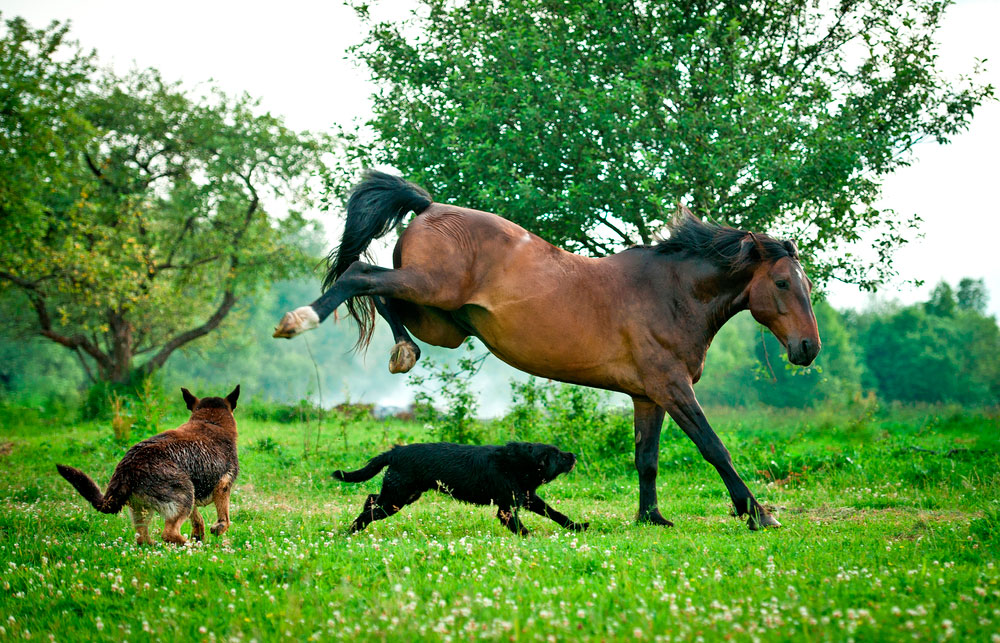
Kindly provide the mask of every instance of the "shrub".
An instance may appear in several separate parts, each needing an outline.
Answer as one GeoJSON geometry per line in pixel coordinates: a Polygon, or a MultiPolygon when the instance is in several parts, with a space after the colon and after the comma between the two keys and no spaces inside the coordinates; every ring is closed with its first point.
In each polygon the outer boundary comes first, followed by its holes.
{"type": "Polygon", "coordinates": [[[486,437],[483,425],[476,417],[479,406],[478,400],[470,385],[471,378],[477,373],[487,354],[473,355],[474,346],[470,338],[464,345],[464,352],[455,366],[437,362],[428,356],[423,359],[425,375],[411,374],[410,381],[418,389],[414,399],[414,414],[416,419],[432,426],[440,440],[459,443],[482,443],[486,437]],[[436,409],[434,392],[441,401],[444,410],[436,409]]]}

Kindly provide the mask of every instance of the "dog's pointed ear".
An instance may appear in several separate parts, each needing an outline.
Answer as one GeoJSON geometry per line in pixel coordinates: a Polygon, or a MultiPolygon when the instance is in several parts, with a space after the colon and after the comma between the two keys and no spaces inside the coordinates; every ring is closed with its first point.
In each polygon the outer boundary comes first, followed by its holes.
{"type": "Polygon", "coordinates": [[[239,383],[232,392],[226,396],[225,400],[229,403],[231,410],[235,410],[237,407],[237,401],[239,397],[240,389],[239,383]]]}
{"type": "Polygon", "coordinates": [[[188,389],[182,387],[181,389],[183,396],[184,400],[188,410],[193,410],[199,399],[193,395],[188,389]]]}

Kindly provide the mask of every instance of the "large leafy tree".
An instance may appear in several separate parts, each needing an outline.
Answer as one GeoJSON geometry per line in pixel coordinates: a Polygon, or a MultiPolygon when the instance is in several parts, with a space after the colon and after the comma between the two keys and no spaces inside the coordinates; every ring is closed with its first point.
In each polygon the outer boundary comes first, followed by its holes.
{"type": "Polygon", "coordinates": [[[388,163],[448,201],[499,212],[560,245],[595,254],[609,253],[629,244],[649,242],[681,202],[706,219],[756,230],[771,230],[795,236],[807,251],[815,273],[871,286],[891,273],[891,250],[903,242],[916,217],[875,208],[882,177],[908,162],[913,145],[926,139],[944,142],[967,126],[974,109],[994,91],[970,78],[945,80],[936,67],[935,37],[947,0],[699,0],[695,2],[598,0],[423,0],[413,18],[393,24],[370,19],[367,4],[356,3],[357,12],[371,23],[371,33],[352,52],[369,67],[376,84],[372,137],[356,137],[346,164],[388,163]],[[878,250],[878,262],[866,264],[842,249],[844,244],[864,238],[878,250]]]}
{"type": "Polygon", "coordinates": [[[4,59],[0,81],[0,175],[0,288],[16,291],[29,312],[32,331],[75,352],[92,378],[119,383],[160,368],[176,349],[216,329],[240,300],[268,284],[303,271],[310,262],[305,252],[310,224],[294,209],[279,218],[266,211],[265,204],[280,197],[293,208],[307,207],[311,199],[310,178],[322,171],[323,141],[290,130],[246,96],[233,98],[216,91],[196,96],[164,80],[153,70],[135,71],[124,77],[95,70],[93,57],[66,40],[64,25],[32,30],[22,20],[13,19],[0,43],[4,59]]]}

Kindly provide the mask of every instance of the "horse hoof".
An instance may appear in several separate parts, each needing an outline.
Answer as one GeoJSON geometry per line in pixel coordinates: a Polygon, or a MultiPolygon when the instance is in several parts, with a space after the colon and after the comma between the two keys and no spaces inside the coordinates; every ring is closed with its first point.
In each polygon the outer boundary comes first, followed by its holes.
{"type": "Polygon", "coordinates": [[[394,374],[401,373],[405,373],[412,369],[419,357],[420,352],[418,347],[414,343],[403,341],[396,344],[392,350],[389,363],[389,371],[394,374]]]}
{"type": "Polygon", "coordinates": [[[667,527],[673,527],[674,523],[664,518],[657,508],[643,515],[641,513],[638,519],[638,523],[643,524],[649,524],[667,527]]]}
{"type": "Polygon", "coordinates": [[[318,316],[311,306],[303,306],[284,315],[275,330],[272,336],[275,338],[292,338],[301,333],[315,328],[319,326],[320,321],[318,316]]]}
{"type": "Polygon", "coordinates": [[[748,528],[753,531],[763,530],[764,529],[781,527],[781,523],[774,518],[771,514],[763,510],[755,516],[751,515],[748,521],[748,528]]]}

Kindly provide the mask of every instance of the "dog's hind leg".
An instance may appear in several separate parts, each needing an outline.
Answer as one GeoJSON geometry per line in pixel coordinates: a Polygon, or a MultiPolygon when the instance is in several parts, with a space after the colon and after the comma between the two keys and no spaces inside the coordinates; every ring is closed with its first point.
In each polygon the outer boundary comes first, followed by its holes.
{"type": "Polygon", "coordinates": [[[137,545],[152,545],[153,542],[149,535],[148,527],[152,517],[152,511],[146,506],[133,501],[129,506],[131,516],[137,536],[137,545]]]}
{"type": "Polygon", "coordinates": [[[197,506],[194,506],[191,511],[190,518],[192,525],[191,539],[200,542],[204,540],[205,530],[205,523],[203,518],[199,512],[197,506]]]}
{"type": "Polygon", "coordinates": [[[195,506],[194,486],[190,478],[169,476],[157,489],[154,505],[163,517],[165,523],[162,537],[165,542],[181,545],[185,544],[187,541],[180,531],[181,526],[191,513],[195,506]]]}
{"type": "Polygon", "coordinates": [[[189,505],[178,503],[175,505],[170,505],[165,508],[170,512],[164,514],[165,525],[163,530],[162,537],[165,542],[171,543],[179,545],[184,545],[187,541],[185,537],[180,533],[180,527],[189,516],[193,507],[193,503],[189,505]]]}
{"type": "Polygon", "coordinates": [[[362,512],[352,523],[350,532],[355,533],[364,529],[373,521],[384,519],[400,511],[403,507],[416,501],[421,496],[421,492],[415,492],[405,498],[397,494],[387,494],[383,491],[380,495],[371,494],[367,497],[362,512]]]}
{"type": "Polygon", "coordinates": [[[228,473],[222,476],[213,493],[213,498],[217,513],[217,522],[212,526],[211,531],[216,536],[222,535],[228,528],[230,524],[229,509],[232,486],[232,478],[228,473]]]}
{"type": "Polygon", "coordinates": [[[509,507],[502,506],[498,508],[497,516],[502,524],[515,534],[523,536],[527,536],[530,533],[522,524],[514,511],[509,507]]]}
{"type": "Polygon", "coordinates": [[[552,508],[541,498],[535,492],[529,494],[525,508],[539,515],[549,518],[564,528],[579,531],[585,531],[589,526],[589,522],[577,523],[573,521],[565,515],[552,508]]]}
{"type": "Polygon", "coordinates": [[[350,533],[355,533],[360,531],[367,527],[367,525],[382,516],[376,517],[376,511],[379,511],[376,503],[378,496],[377,494],[368,494],[362,510],[358,517],[352,523],[350,529],[350,533]]]}

